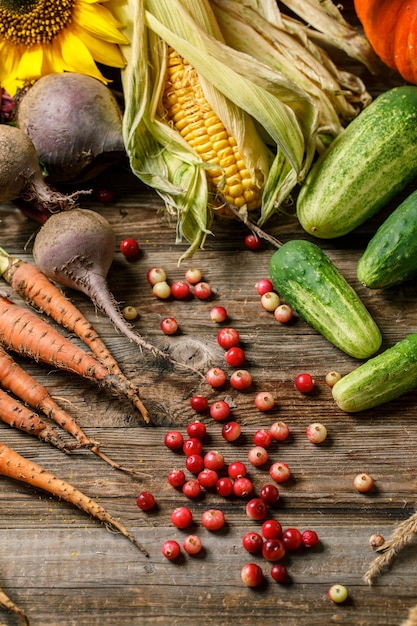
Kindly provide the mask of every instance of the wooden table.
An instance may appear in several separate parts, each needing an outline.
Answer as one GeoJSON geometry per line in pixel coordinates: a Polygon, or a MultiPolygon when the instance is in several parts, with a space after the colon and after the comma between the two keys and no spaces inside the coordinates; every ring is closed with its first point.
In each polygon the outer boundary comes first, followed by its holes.
{"type": "MultiPolygon", "coordinates": [[[[210,321],[209,312],[214,303],[226,306],[229,316],[227,324],[239,330],[254,385],[243,394],[227,386],[215,392],[195,374],[141,352],[113,329],[82,294],[66,291],[104,337],[125,372],[140,387],[142,398],[151,413],[153,425],[147,427],[131,407],[85,381],[25,360],[19,361],[50,390],[112,459],[141,472],[138,478],[113,469],[87,450],[67,455],[29,436],[1,425],[1,440],[95,498],[122,521],[151,554],[147,559],[120,534],[115,534],[75,508],[11,480],[2,479],[0,494],[0,586],[27,612],[32,626],[46,626],[219,625],[284,624],[288,626],[322,626],[326,624],[398,626],[417,602],[416,543],[406,548],[370,588],[362,578],[375,555],[368,541],[373,532],[388,537],[397,524],[414,513],[417,472],[416,394],[360,414],[345,414],[337,409],[324,379],[331,369],[347,373],[359,363],[335,348],[301,319],[285,326],[262,308],[254,283],[267,276],[273,247],[266,243],[255,253],[244,247],[245,226],[234,223],[217,223],[203,250],[178,268],[177,260],[187,246],[175,244],[174,228],[162,220],[160,198],[125,172],[116,170],[96,182],[118,189],[115,203],[105,207],[88,198],[83,205],[100,211],[112,224],[118,241],[127,236],[137,237],[142,248],[139,260],[128,263],[116,249],[108,283],[119,303],[138,307],[140,314],[133,328],[159,347],[171,349],[174,357],[205,371],[211,364],[224,367],[223,351],[216,342],[218,326],[210,321]],[[268,563],[243,551],[241,540],[246,531],[259,529],[261,523],[248,520],[243,499],[222,497],[207,492],[198,500],[189,500],[166,482],[169,470],[184,467],[184,456],[164,447],[164,434],[174,428],[185,434],[186,425],[196,418],[188,399],[199,392],[213,401],[228,396],[234,400],[233,416],[243,429],[237,444],[227,444],[220,434],[222,425],[202,414],[208,433],[203,450],[219,449],[227,461],[246,460],[256,430],[281,419],[290,425],[291,438],[270,448],[270,460],[288,462],[293,478],[280,487],[280,499],[270,510],[270,516],[280,520],[284,527],[313,528],[320,537],[319,547],[286,556],[291,582],[283,586],[272,581],[268,563]],[[163,266],[170,281],[183,277],[187,267],[199,267],[215,292],[209,301],[164,301],[155,299],[145,275],[151,266],[163,266]],[[199,557],[184,556],[176,563],[168,562],[160,552],[166,538],[181,540],[189,531],[200,535],[205,549],[199,557]],[[262,565],[266,582],[257,589],[245,588],[240,579],[240,567],[252,560],[262,565]],[[217,533],[206,531],[200,523],[202,511],[214,507],[223,509],[228,524],[217,533]],[[191,507],[195,521],[193,528],[181,532],[170,524],[170,513],[181,504],[191,507]],[[306,440],[305,429],[313,421],[323,422],[328,430],[328,439],[319,447],[306,440]],[[355,492],[352,480],[358,472],[369,472],[376,480],[375,490],[366,495],[355,492]],[[272,391],[277,405],[270,413],[260,413],[253,404],[256,391],[272,391]],[[310,372],[317,382],[311,395],[301,395],[294,387],[295,376],[302,371],[310,372]],[[332,583],[346,584],[351,595],[344,605],[334,605],[326,596],[332,583]],[[157,508],[142,513],[135,503],[138,493],[148,489],[156,496],[157,508]],[[181,330],[172,338],[163,335],[158,323],[169,314],[177,318],[181,330]]],[[[415,280],[385,292],[373,292],[358,284],[355,265],[370,235],[384,218],[382,213],[351,235],[336,241],[323,241],[319,243],[359,293],[381,329],[384,349],[417,329],[417,300],[415,280]]],[[[10,205],[1,207],[0,242],[9,252],[31,261],[31,238],[38,226],[10,205]]],[[[268,225],[268,231],[282,241],[307,237],[293,217],[281,215],[268,225]]],[[[256,493],[269,479],[268,468],[248,468],[256,493]]],[[[16,626],[22,623],[19,617],[0,610],[0,623],[16,626]]]]}

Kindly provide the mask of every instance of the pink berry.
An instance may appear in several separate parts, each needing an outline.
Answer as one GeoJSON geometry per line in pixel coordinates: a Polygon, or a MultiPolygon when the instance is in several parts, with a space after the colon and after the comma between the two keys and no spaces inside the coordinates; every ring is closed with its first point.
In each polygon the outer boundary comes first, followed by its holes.
{"type": "Polygon", "coordinates": [[[253,554],[259,553],[262,550],[263,540],[262,536],[259,533],[252,531],[247,532],[242,539],[242,544],[245,550],[250,553],[253,554]]]}
{"type": "Polygon", "coordinates": [[[239,477],[234,480],[233,487],[233,492],[235,496],[240,497],[247,497],[252,493],[253,489],[252,481],[246,477],[239,477]]]}
{"type": "Polygon", "coordinates": [[[284,441],[288,438],[290,431],[288,425],[281,421],[279,421],[272,424],[270,428],[270,432],[273,438],[278,441],[284,441]]]}
{"type": "Polygon", "coordinates": [[[239,424],[235,421],[231,421],[224,425],[222,429],[222,435],[225,440],[229,442],[233,442],[237,440],[241,433],[241,429],[239,424]]]}
{"type": "Polygon", "coordinates": [[[228,473],[229,476],[233,479],[240,478],[246,476],[247,470],[246,466],[243,462],[239,461],[236,461],[229,464],[227,469],[228,473]]]}
{"type": "Polygon", "coordinates": [[[207,398],[201,395],[194,395],[190,400],[190,404],[191,406],[195,411],[200,413],[205,411],[208,409],[209,405],[207,398]]]}
{"type": "Polygon", "coordinates": [[[276,292],[271,291],[264,293],[261,297],[261,305],[263,309],[269,312],[274,312],[280,303],[280,298],[276,292]]]}
{"type": "Polygon", "coordinates": [[[232,367],[239,367],[244,364],[245,358],[245,353],[243,349],[237,346],[235,346],[228,349],[225,354],[225,359],[227,364],[232,367]]]}
{"type": "Polygon", "coordinates": [[[246,236],[244,240],[245,245],[249,250],[254,251],[259,249],[261,245],[261,241],[259,237],[256,235],[251,233],[246,236]]]}
{"type": "Polygon", "coordinates": [[[271,392],[263,391],[265,392],[260,392],[256,394],[254,402],[256,407],[261,411],[269,411],[275,407],[275,401],[274,397],[271,392]]]}
{"type": "Polygon", "coordinates": [[[155,505],[155,499],[153,495],[153,494],[148,491],[144,491],[139,494],[139,495],[136,500],[136,504],[141,510],[146,511],[152,509],[155,505]]]}
{"type": "Polygon", "coordinates": [[[224,514],[221,510],[217,509],[210,509],[203,512],[201,522],[202,520],[202,524],[207,530],[214,531],[220,530],[225,524],[225,518],[224,514]]]}
{"type": "Polygon", "coordinates": [[[190,294],[190,289],[189,284],[185,281],[181,280],[177,280],[172,283],[171,287],[171,291],[172,295],[175,299],[182,300],[186,299],[190,294]]]}
{"type": "Polygon", "coordinates": [[[200,482],[196,479],[191,479],[186,481],[182,487],[182,491],[185,496],[191,499],[198,498],[201,493],[201,486],[200,482]]]}
{"type": "Polygon", "coordinates": [[[215,487],[216,484],[219,478],[217,472],[214,470],[205,468],[198,474],[197,478],[203,488],[209,489],[215,487]]]}
{"type": "Polygon", "coordinates": [[[282,483],[286,481],[290,478],[291,474],[290,468],[286,463],[280,462],[275,462],[270,466],[269,471],[271,477],[274,481],[278,483],[282,483]]]}
{"type": "Polygon", "coordinates": [[[201,271],[197,268],[189,268],[185,273],[185,279],[186,279],[188,283],[193,284],[193,285],[199,283],[202,279],[202,275],[201,271]]]}
{"type": "Polygon", "coordinates": [[[224,456],[220,452],[216,450],[210,450],[205,454],[204,459],[204,466],[208,469],[212,469],[217,472],[223,469],[225,462],[224,456]]]}
{"type": "Polygon", "coordinates": [[[357,491],[361,493],[366,493],[373,489],[374,484],[374,480],[368,473],[362,473],[355,476],[354,481],[354,486],[357,491]]]}
{"type": "Polygon", "coordinates": [[[319,538],[317,533],[313,530],[308,529],[303,531],[301,535],[302,543],[303,547],[308,548],[313,548],[317,546],[319,542],[319,538]]]}
{"type": "Polygon", "coordinates": [[[194,285],[194,296],[200,300],[205,300],[209,298],[212,294],[212,290],[210,285],[206,282],[200,282],[194,285]]]}
{"type": "Polygon", "coordinates": [[[260,585],[263,580],[263,572],[261,568],[258,564],[253,563],[249,563],[244,565],[241,571],[241,578],[243,583],[249,587],[256,587],[260,585]]]}
{"type": "Polygon", "coordinates": [[[226,375],[224,371],[217,367],[213,367],[215,368],[210,368],[207,372],[205,377],[208,384],[213,388],[217,388],[223,385],[226,381],[226,375]]]}
{"type": "Polygon", "coordinates": [[[216,305],[210,311],[210,317],[213,322],[218,323],[224,322],[227,318],[227,312],[226,308],[222,306],[216,305]]]}
{"type": "Polygon", "coordinates": [[[120,250],[127,260],[132,260],[138,256],[139,252],[139,244],[135,239],[131,238],[127,238],[122,240],[120,244],[120,250]]]}
{"type": "Polygon", "coordinates": [[[314,379],[310,374],[306,373],[301,373],[296,377],[295,381],[295,385],[296,389],[302,393],[309,393],[313,390],[314,386],[314,379]]]}
{"type": "Polygon", "coordinates": [[[265,449],[270,447],[272,443],[273,439],[272,435],[269,430],[263,428],[258,430],[254,434],[253,438],[255,446],[259,446],[265,448],[265,449]]]}
{"type": "Polygon", "coordinates": [[[177,470],[172,470],[168,475],[168,481],[170,485],[177,488],[178,487],[182,487],[185,482],[186,478],[185,474],[183,470],[175,469],[177,470]]]}
{"type": "Polygon", "coordinates": [[[168,335],[172,335],[176,333],[178,329],[178,322],[172,317],[167,317],[162,320],[160,324],[160,327],[164,334],[168,335]]]}
{"type": "Polygon", "coordinates": [[[321,443],[326,439],[327,435],[327,429],[323,424],[319,423],[312,423],[307,427],[306,431],[306,435],[309,440],[313,443],[317,444],[321,443]]]}
{"type": "Polygon", "coordinates": [[[246,513],[249,518],[255,520],[262,520],[266,518],[267,514],[267,507],[264,501],[260,498],[252,498],[246,505],[246,513]]]}
{"type": "Polygon", "coordinates": [[[229,497],[233,492],[233,481],[228,477],[224,476],[219,478],[215,486],[217,494],[223,497],[229,497]]]}
{"type": "Polygon", "coordinates": [[[169,560],[175,560],[179,556],[181,552],[181,548],[179,543],[174,540],[168,540],[163,543],[162,549],[162,554],[169,560]]]}
{"type": "Polygon", "coordinates": [[[249,450],[248,455],[248,459],[251,464],[257,467],[264,465],[268,460],[269,456],[267,451],[264,447],[260,446],[255,446],[249,450]]]}
{"type": "Polygon", "coordinates": [[[281,539],[275,538],[271,538],[264,541],[262,548],[262,555],[266,560],[274,562],[281,560],[285,556],[286,552],[285,546],[281,539]]]}
{"type": "Polygon", "coordinates": [[[302,544],[302,536],[300,531],[296,528],[288,528],[282,532],[282,536],[281,538],[284,545],[287,550],[293,551],[298,549],[302,544]]]}
{"type": "Polygon", "coordinates": [[[154,295],[159,299],[168,299],[171,295],[171,288],[166,281],[161,281],[154,284],[152,290],[154,295]]]}
{"type": "Polygon", "coordinates": [[[243,391],[250,387],[252,383],[252,377],[248,370],[239,369],[239,370],[234,371],[230,378],[230,383],[233,388],[243,391]]]}
{"type": "Polygon", "coordinates": [[[259,295],[261,296],[265,293],[274,291],[273,290],[273,285],[271,280],[269,279],[260,279],[255,285],[255,287],[259,295]]]}
{"type": "Polygon", "coordinates": [[[285,324],[289,322],[293,317],[293,310],[289,305],[285,304],[280,304],[274,311],[274,316],[277,321],[283,324],[285,324]]]}
{"type": "Polygon", "coordinates": [[[182,506],[175,509],[171,514],[170,518],[172,524],[176,527],[180,529],[184,529],[189,527],[192,523],[193,519],[192,511],[187,507],[182,506]]]}
{"type": "Polygon", "coordinates": [[[183,446],[183,451],[186,456],[189,456],[193,454],[201,454],[202,452],[203,446],[201,440],[197,438],[193,437],[190,438],[184,441],[183,446]]]}
{"type": "Polygon", "coordinates": [[[190,555],[195,555],[201,552],[203,546],[200,538],[196,535],[188,535],[183,542],[183,548],[186,553],[190,555]]]}
{"type": "Polygon", "coordinates": [[[279,498],[279,491],[275,484],[266,484],[262,486],[262,487],[259,493],[260,498],[267,504],[274,504],[279,498]]]}
{"type": "Polygon", "coordinates": [[[273,519],[268,519],[263,522],[261,529],[262,534],[265,539],[277,539],[281,538],[282,534],[282,527],[281,523],[277,520],[273,519]]]}
{"type": "Polygon", "coordinates": [[[288,572],[285,566],[279,563],[275,563],[271,568],[270,573],[271,577],[275,582],[282,583],[287,582],[288,578],[288,572]]]}
{"type": "Polygon", "coordinates": [[[223,328],[218,331],[217,337],[217,341],[221,347],[227,350],[233,347],[238,345],[240,340],[240,336],[237,330],[233,328],[223,328]]]}
{"type": "Polygon", "coordinates": [[[166,274],[163,268],[158,267],[154,267],[150,269],[149,269],[147,273],[147,279],[148,281],[152,286],[159,282],[163,282],[166,281],[166,274]]]}
{"type": "Polygon", "coordinates": [[[165,436],[164,441],[165,445],[170,449],[172,450],[176,450],[183,447],[183,438],[182,434],[178,431],[169,431],[165,436]]]}
{"type": "Polygon", "coordinates": [[[225,400],[219,400],[215,402],[210,406],[210,415],[214,420],[219,421],[224,421],[229,417],[230,413],[230,406],[225,400]]]}

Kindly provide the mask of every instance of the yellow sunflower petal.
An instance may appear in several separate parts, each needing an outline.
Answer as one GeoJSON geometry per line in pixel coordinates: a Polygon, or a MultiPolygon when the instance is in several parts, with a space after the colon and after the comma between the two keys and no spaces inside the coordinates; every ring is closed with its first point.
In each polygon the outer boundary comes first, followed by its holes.
{"type": "Polygon", "coordinates": [[[68,70],[81,73],[95,77],[103,81],[104,78],[95,63],[91,53],[83,42],[69,29],[64,29],[56,39],[59,41],[61,47],[62,57],[68,70]]]}
{"type": "Polygon", "coordinates": [[[125,44],[129,43],[127,38],[120,31],[121,24],[116,20],[108,9],[99,5],[92,7],[87,3],[83,2],[79,2],[74,5],[73,12],[73,23],[78,25],[82,28],[96,36],[109,42],[121,44],[125,44]]]}
{"type": "Polygon", "coordinates": [[[111,67],[122,68],[126,66],[126,61],[119,47],[112,43],[107,42],[101,39],[99,39],[91,35],[84,30],[74,25],[72,29],[73,31],[86,46],[96,61],[100,63],[111,67]]]}
{"type": "Polygon", "coordinates": [[[61,45],[58,37],[51,42],[50,46],[44,46],[44,54],[42,70],[42,75],[57,73],[62,73],[67,69],[67,65],[62,57],[61,50],[61,45]]]}
{"type": "Polygon", "coordinates": [[[41,76],[41,73],[43,61],[43,46],[39,44],[24,49],[24,53],[21,56],[17,71],[17,78],[20,80],[35,80],[41,76]]]}

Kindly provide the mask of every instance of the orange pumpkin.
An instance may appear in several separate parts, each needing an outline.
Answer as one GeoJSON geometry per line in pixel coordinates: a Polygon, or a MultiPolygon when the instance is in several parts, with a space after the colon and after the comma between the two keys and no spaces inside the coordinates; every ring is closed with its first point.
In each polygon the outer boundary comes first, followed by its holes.
{"type": "Polygon", "coordinates": [[[354,0],[354,6],[365,33],[374,51],[387,66],[395,70],[408,82],[417,84],[417,2],[413,0],[354,0]]]}

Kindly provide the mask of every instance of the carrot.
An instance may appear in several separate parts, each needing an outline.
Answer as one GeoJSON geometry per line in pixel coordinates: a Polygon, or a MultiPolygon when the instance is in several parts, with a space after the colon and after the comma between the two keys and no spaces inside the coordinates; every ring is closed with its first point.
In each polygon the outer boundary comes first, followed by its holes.
{"type": "Polygon", "coordinates": [[[9,597],[1,587],[0,590],[0,606],[6,609],[19,615],[24,619],[26,626],[29,626],[29,620],[27,616],[22,609],[17,606],[9,597]]]}
{"type": "Polygon", "coordinates": [[[52,318],[56,322],[75,334],[88,346],[99,361],[108,368],[111,373],[118,374],[122,373],[118,364],[111,353],[89,321],[55,284],[46,277],[34,264],[9,255],[0,248],[0,274],[19,296],[36,309],[52,318]]]}
{"type": "Polygon", "coordinates": [[[111,516],[103,506],[67,482],[59,478],[36,463],[25,458],[2,442],[0,442],[0,474],[9,478],[23,482],[35,488],[39,488],[52,495],[72,504],[89,515],[121,533],[142,552],[145,556],[149,556],[148,552],[124,526],[121,522],[111,516]]]}
{"type": "MultiPolygon", "coordinates": [[[[46,389],[28,373],[0,346],[0,384],[33,409],[41,412],[56,423],[77,440],[78,445],[65,444],[64,452],[81,447],[89,449],[103,460],[114,468],[129,473],[136,474],[136,470],[126,468],[118,464],[105,455],[100,449],[97,441],[88,437],[71,416],[60,408],[46,389]]],[[[29,422],[23,421],[23,414],[19,414],[21,424],[19,428],[30,434],[37,434],[33,428],[34,416],[29,422]],[[27,424],[27,428],[22,427],[27,424]]],[[[10,413],[11,419],[3,418],[2,406],[0,402],[0,419],[14,426],[11,422],[15,413],[10,413]]],[[[60,439],[57,445],[50,431],[48,441],[61,450],[60,439]]],[[[48,425],[44,423],[44,428],[42,433],[46,435],[48,425]]],[[[45,438],[38,434],[43,439],[45,438]]]]}
{"type": "Polygon", "coordinates": [[[48,424],[41,419],[37,413],[35,413],[19,401],[15,399],[2,389],[0,389],[0,419],[12,427],[33,435],[44,441],[53,445],[63,451],[68,452],[72,449],[79,448],[80,444],[77,442],[72,444],[65,442],[57,432],[48,424]]]}
{"type": "Polygon", "coordinates": [[[12,350],[23,356],[29,357],[60,369],[74,373],[108,388],[118,396],[128,398],[139,411],[146,422],[150,421],[148,412],[139,397],[136,388],[123,375],[113,374],[95,358],[74,344],[33,312],[13,302],[0,293],[0,344],[6,350],[12,350]]]}

